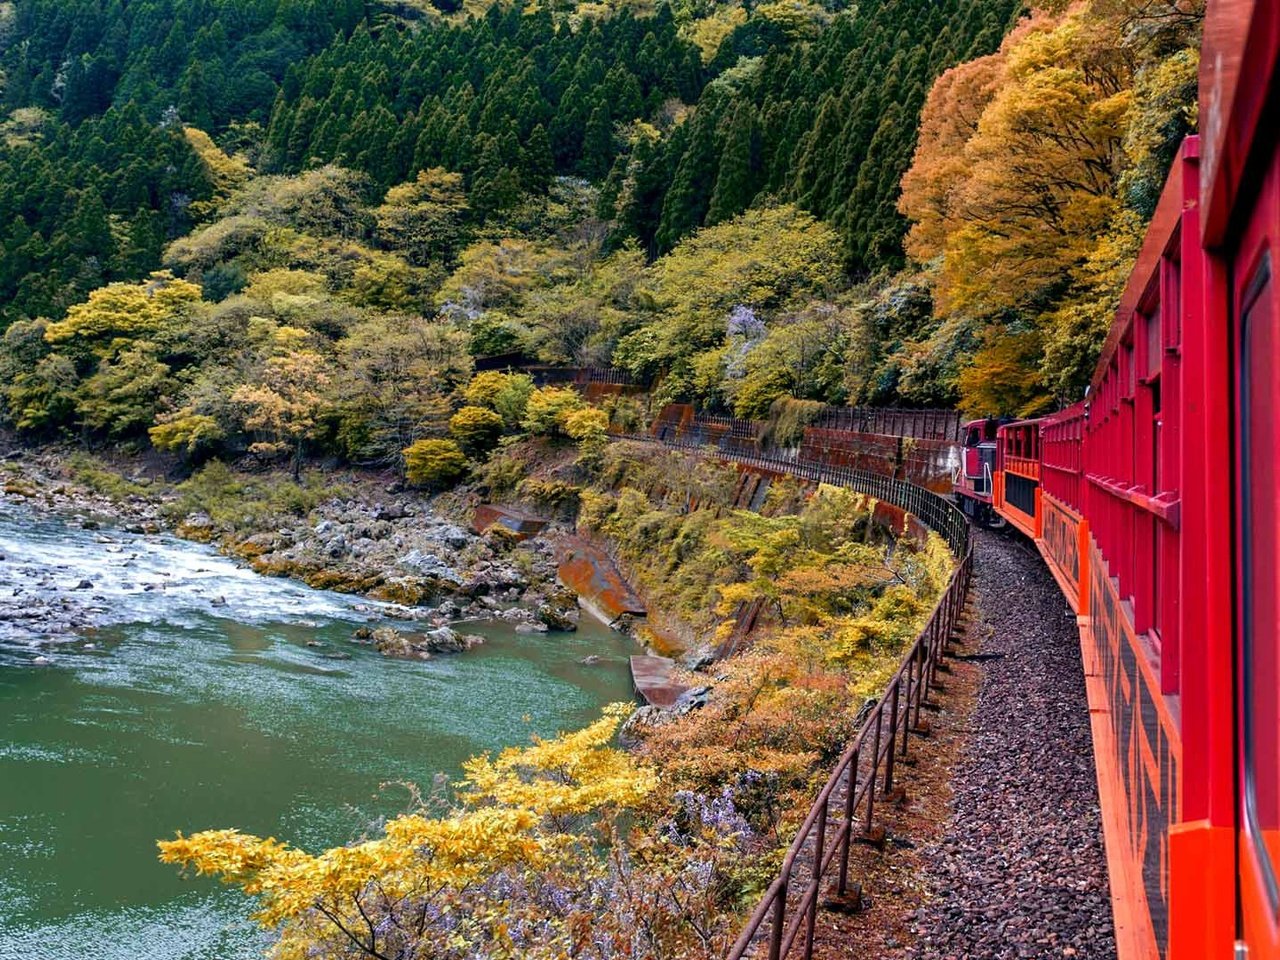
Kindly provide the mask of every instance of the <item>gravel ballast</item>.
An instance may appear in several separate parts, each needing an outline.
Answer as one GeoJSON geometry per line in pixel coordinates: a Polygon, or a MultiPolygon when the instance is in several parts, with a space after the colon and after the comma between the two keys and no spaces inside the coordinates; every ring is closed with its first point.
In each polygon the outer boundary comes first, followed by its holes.
{"type": "MultiPolygon", "coordinates": [[[[1070,957],[1105,960],[1116,955],[1087,704],[1076,623],[1061,593],[1030,542],[1014,533],[975,530],[976,567],[973,589],[985,636],[979,653],[983,675],[969,739],[953,777],[952,815],[940,838],[923,854],[926,900],[912,921],[914,945],[907,954],[915,960],[990,960],[1070,957]]],[[[969,646],[959,654],[970,657],[976,652],[969,646]]]]}

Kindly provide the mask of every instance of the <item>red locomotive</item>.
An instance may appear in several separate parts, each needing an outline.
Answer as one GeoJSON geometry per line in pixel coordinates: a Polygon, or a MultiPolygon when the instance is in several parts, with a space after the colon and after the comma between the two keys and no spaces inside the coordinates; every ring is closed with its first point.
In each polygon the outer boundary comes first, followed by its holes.
{"type": "Polygon", "coordinates": [[[969,421],[963,425],[963,450],[961,466],[956,470],[954,485],[957,502],[965,514],[975,522],[987,526],[1003,525],[1003,521],[993,508],[994,479],[996,463],[998,421],[992,418],[969,421]]]}
{"type": "Polygon", "coordinates": [[[968,424],[963,472],[955,491],[972,515],[985,506],[1035,541],[1079,620],[1120,960],[1280,960],[1280,288],[1274,275],[1280,268],[1280,7],[1278,0],[1215,0],[1209,7],[1201,61],[1199,138],[1188,138],[1172,169],[1085,400],[1053,416],[997,426],[989,481],[989,420],[968,424]]]}

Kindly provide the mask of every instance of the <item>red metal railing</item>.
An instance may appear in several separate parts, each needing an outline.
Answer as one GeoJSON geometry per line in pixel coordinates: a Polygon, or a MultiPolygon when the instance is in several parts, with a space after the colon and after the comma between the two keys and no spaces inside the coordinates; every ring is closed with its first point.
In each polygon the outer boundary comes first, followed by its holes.
{"type": "Polygon", "coordinates": [[[706,452],[749,466],[849,488],[892,503],[910,513],[944,537],[959,562],[924,627],[827,780],[788,849],[779,872],[750,917],[725,960],[742,960],[767,938],[767,960],[781,960],[789,955],[803,934],[801,957],[811,960],[823,884],[829,880],[837,897],[848,894],[851,844],[856,841],[883,843],[883,829],[876,826],[876,800],[895,798],[895,763],[909,755],[911,735],[922,736],[929,731],[920,714],[937,682],[937,676],[963,611],[974,565],[968,520],[952,502],[919,486],[891,478],[802,460],[767,456],[737,456],[683,439],[665,440],[641,435],[633,439],[706,452]]]}

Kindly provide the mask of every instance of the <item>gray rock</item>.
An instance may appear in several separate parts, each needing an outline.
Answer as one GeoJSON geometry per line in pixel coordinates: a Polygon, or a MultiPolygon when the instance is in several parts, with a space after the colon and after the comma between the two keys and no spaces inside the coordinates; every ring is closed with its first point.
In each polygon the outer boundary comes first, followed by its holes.
{"type": "Polygon", "coordinates": [[[475,537],[460,527],[449,523],[442,523],[432,531],[431,538],[437,541],[442,542],[455,549],[462,549],[471,543],[475,537]]]}
{"type": "Polygon", "coordinates": [[[425,552],[419,549],[414,549],[398,558],[397,563],[414,571],[441,580],[456,584],[462,584],[462,579],[456,570],[434,553],[425,552]]]}
{"type": "Polygon", "coordinates": [[[404,519],[409,515],[402,504],[395,503],[385,505],[379,504],[374,506],[374,519],[382,521],[391,521],[404,519]]]}
{"type": "Polygon", "coordinates": [[[705,648],[700,648],[686,654],[681,660],[683,666],[687,669],[693,671],[703,670],[715,663],[715,658],[713,654],[705,648]]]}

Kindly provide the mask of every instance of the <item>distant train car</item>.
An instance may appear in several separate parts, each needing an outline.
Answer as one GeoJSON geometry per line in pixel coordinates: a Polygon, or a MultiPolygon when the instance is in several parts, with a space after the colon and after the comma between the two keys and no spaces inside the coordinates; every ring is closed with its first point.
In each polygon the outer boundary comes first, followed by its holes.
{"type": "Polygon", "coordinates": [[[1003,521],[993,508],[994,475],[996,464],[997,431],[1001,421],[991,418],[968,421],[962,426],[962,461],[955,475],[953,489],[956,501],[964,513],[976,523],[986,526],[1002,525],[1003,521]]]}
{"type": "Polygon", "coordinates": [[[1052,416],[998,428],[992,509],[1034,540],[1078,617],[1120,959],[1136,960],[1280,960],[1280,283],[1280,70],[1280,1],[1211,0],[1205,27],[1200,84],[1201,138],[1189,138],[1175,160],[1085,400],[1052,416]]]}
{"type": "Polygon", "coordinates": [[[993,504],[997,513],[1027,536],[1035,539],[1039,536],[1040,490],[1040,451],[1039,420],[1024,420],[1005,424],[998,428],[993,504]]]}

